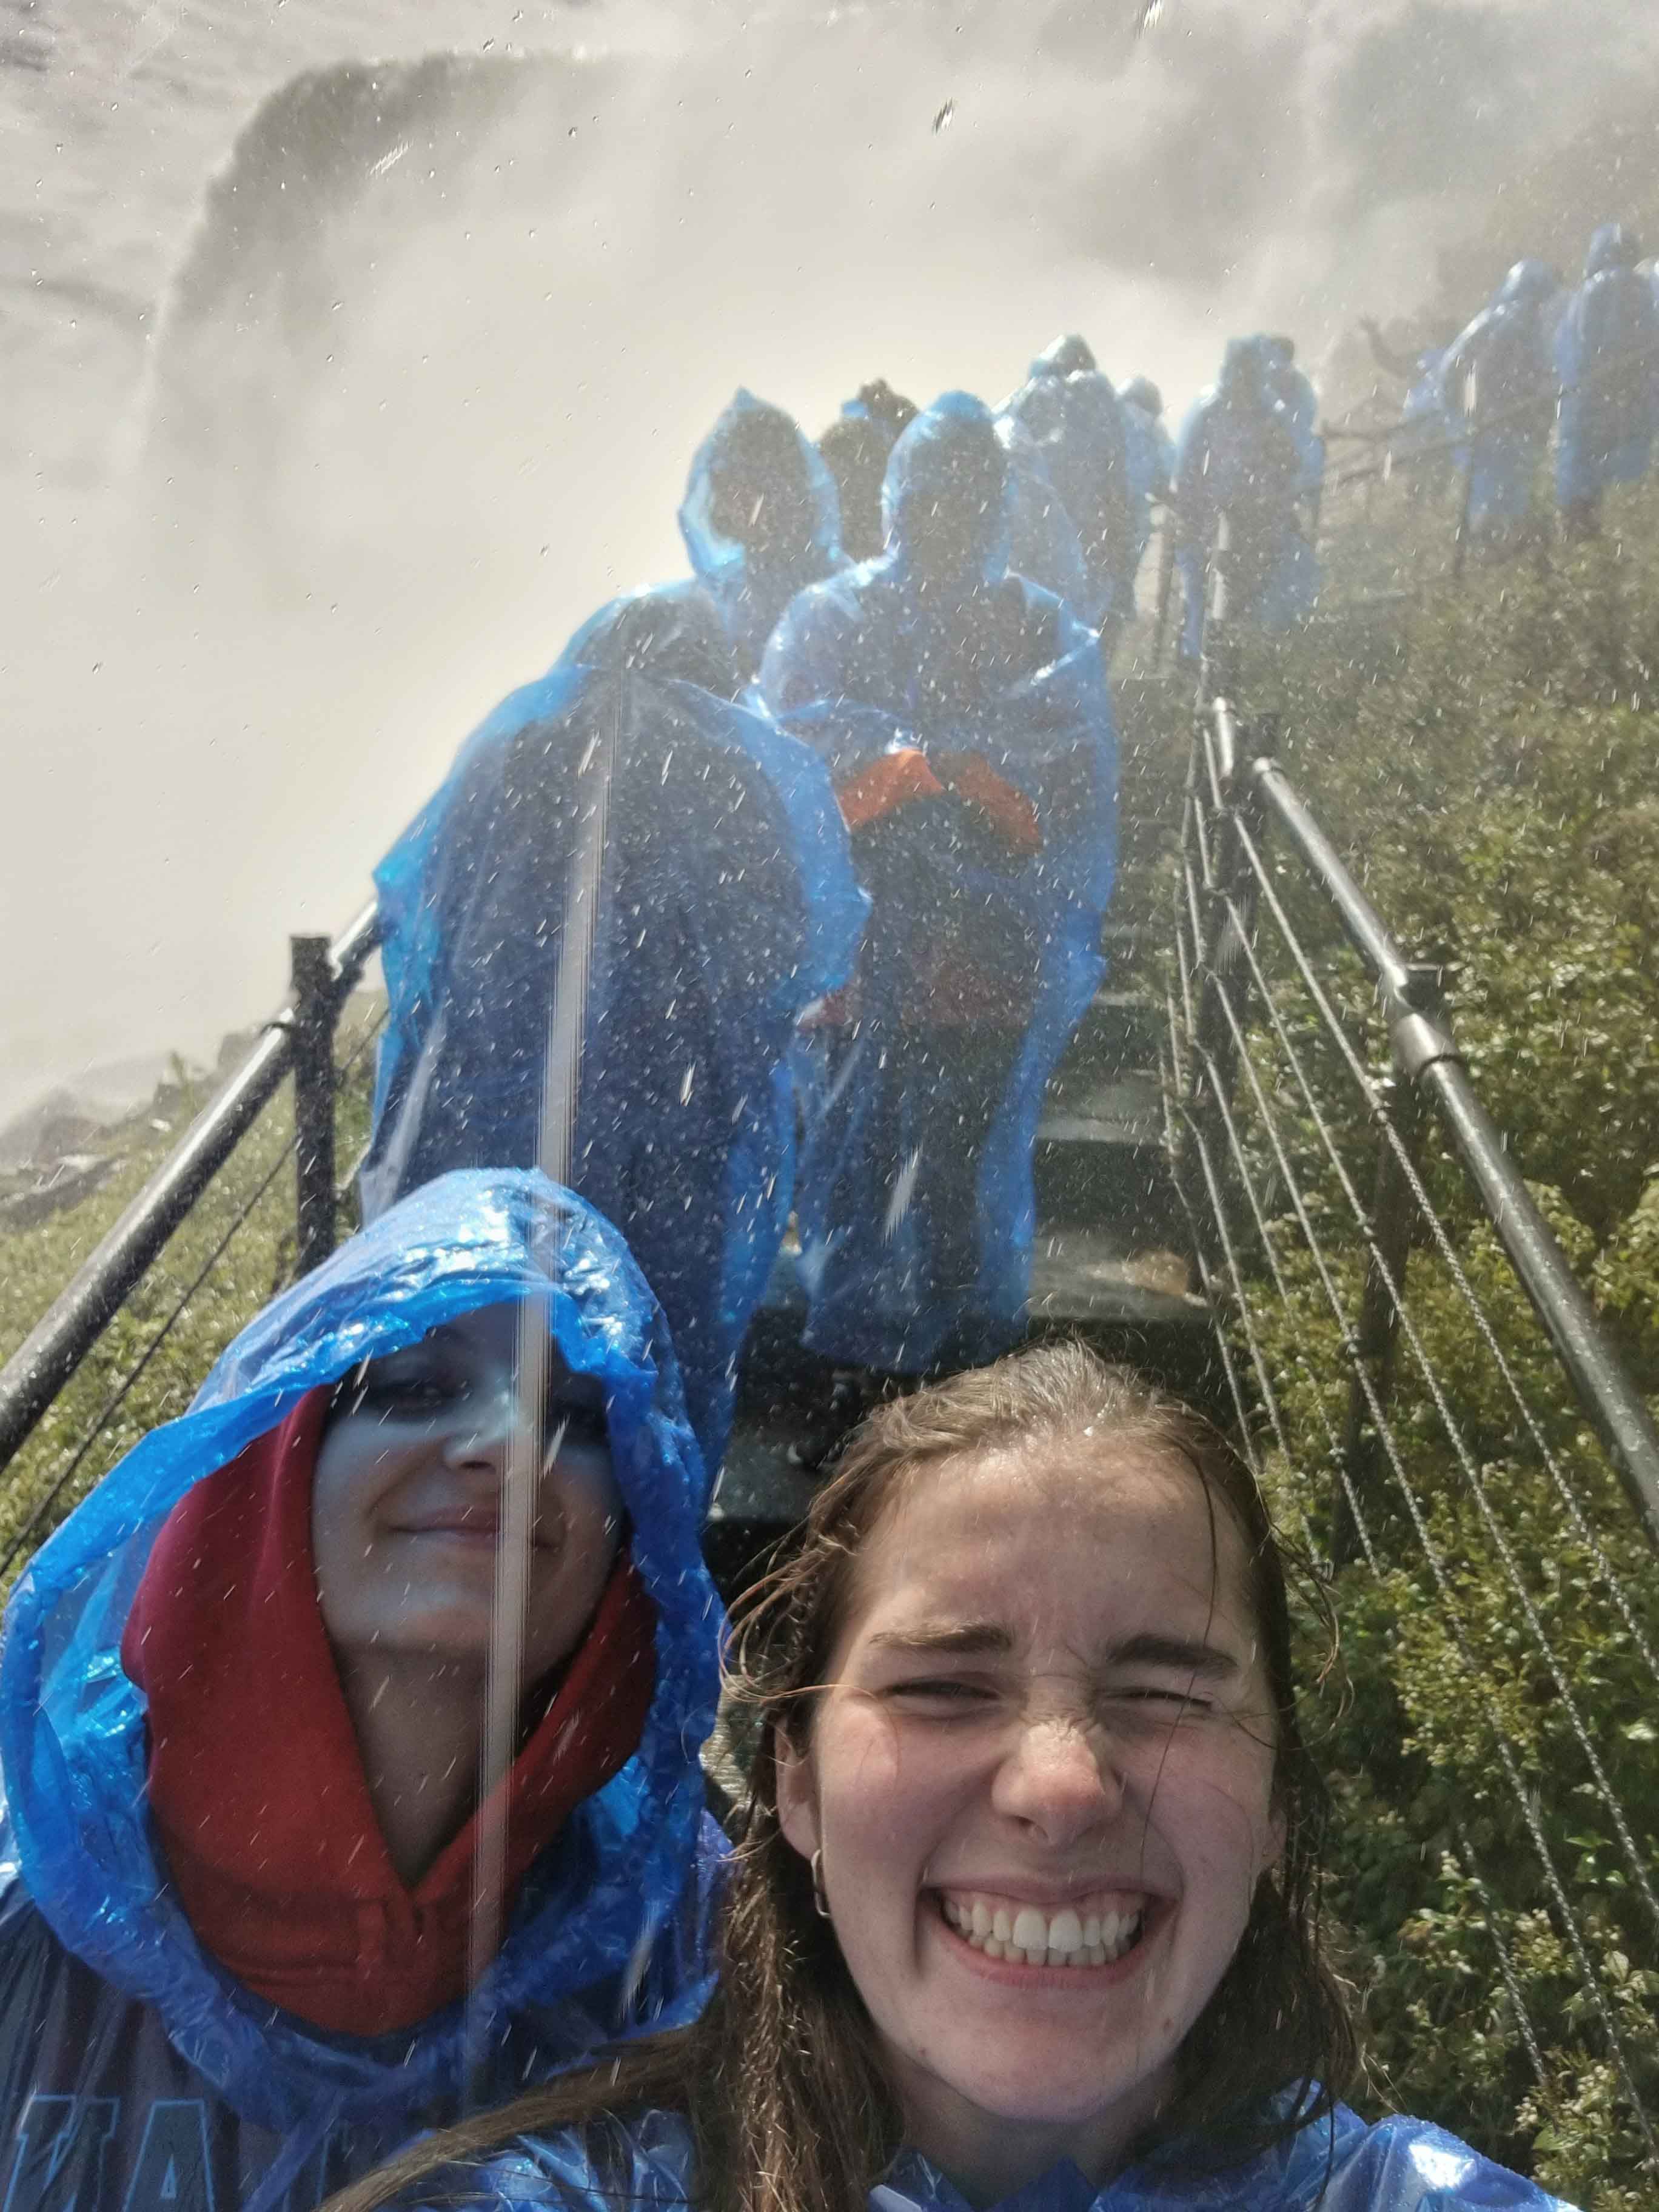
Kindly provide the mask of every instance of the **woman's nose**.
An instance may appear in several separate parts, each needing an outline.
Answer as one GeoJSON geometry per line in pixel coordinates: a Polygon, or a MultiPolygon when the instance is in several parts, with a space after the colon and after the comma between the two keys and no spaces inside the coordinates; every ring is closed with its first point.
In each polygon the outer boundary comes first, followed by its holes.
{"type": "Polygon", "coordinates": [[[504,1480],[513,1457],[520,1417],[516,1395],[510,1385],[472,1390],[456,1404],[447,1423],[442,1448],[445,1462],[453,1467],[485,1468],[504,1480]]]}
{"type": "Polygon", "coordinates": [[[1000,1767],[993,1786],[994,1808],[1032,1827],[1050,1844],[1064,1846],[1112,1819],[1121,1807],[1126,1790],[1107,1733],[1073,1718],[1048,1717],[1025,1722],[1000,1767]]]}

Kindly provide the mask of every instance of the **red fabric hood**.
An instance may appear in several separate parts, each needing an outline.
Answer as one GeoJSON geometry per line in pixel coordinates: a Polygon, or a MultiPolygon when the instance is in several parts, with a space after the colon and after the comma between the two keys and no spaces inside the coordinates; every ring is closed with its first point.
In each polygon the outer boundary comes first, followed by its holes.
{"type": "Polygon", "coordinates": [[[310,1392],[281,1425],[182,1498],[157,1537],[122,1639],[122,1665],[149,1700],[150,1811],[172,1875],[198,1941],[252,1990],[325,2029],[366,2036],[407,2028],[465,1991],[474,1856],[483,1831],[507,1821],[505,1923],[529,1865],[580,1802],[618,1771],[639,1743],[653,1690],[653,1607],[629,1557],[619,1559],[583,1641],[511,1772],[411,1890],[393,1867],[373,1808],[362,1759],[317,1598],[310,1534],[311,1485],[331,1392],[310,1392]]]}

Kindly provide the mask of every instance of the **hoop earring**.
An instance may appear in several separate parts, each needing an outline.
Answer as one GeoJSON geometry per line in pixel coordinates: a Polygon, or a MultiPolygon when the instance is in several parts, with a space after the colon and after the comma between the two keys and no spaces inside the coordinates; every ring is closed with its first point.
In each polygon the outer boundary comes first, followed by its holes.
{"type": "Polygon", "coordinates": [[[813,1893],[814,1907],[817,1916],[828,1921],[832,1917],[828,1902],[823,1872],[823,1852],[821,1848],[813,1850],[809,1862],[813,1893]]]}

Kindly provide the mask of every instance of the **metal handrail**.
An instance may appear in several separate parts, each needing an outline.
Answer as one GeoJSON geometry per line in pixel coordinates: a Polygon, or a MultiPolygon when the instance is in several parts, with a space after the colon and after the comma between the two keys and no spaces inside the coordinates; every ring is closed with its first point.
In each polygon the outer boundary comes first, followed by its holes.
{"type": "MultiPolygon", "coordinates": [[[[0,1373],[0,1468],[15,1456],[154,1261],[248,1131],[294,1064],[301,1012],[292,1000],[268,1024],[258,1042],[222,1091],[197,1118],[156,1176],[147,1182],[0,1373]]],[[[352,989],[380,941],[380,915],[372,902],[328,947],[329,984],[335,1011],[352,989]]]]}
{"type": "MultiPolygon", "coordinates": [[[[1402,1076],[1430,1096],[1590,1423],[1607,1450],[1650,1544],[1659,1552],[1659,1431],[1609,1343],[1563,1253],[1474,1086],[1441,1002],[1439,969],[1409,961],[1276,760],[1260,753],[1240,763],[1230,781],[1235,793],[1247,778],[1323,892],[1376,986],[1394,1059],[1402,1076]]],[[[1237,738],[1231,708],[1218,699],[1212,703],[1218,750],[1225,771],[1237,738]]]]}

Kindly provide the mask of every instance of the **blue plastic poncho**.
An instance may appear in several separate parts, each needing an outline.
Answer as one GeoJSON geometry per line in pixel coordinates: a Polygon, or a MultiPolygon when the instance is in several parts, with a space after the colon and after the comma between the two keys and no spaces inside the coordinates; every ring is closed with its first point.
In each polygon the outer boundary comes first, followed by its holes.
{"type": "Polygon", "coordinates": [[[880,492],[892,448],[917,411],[914,404],[879,380],[861,387],[857,396],[844,404],[840,417],[818,440],[818,451],[835,481],[839,505],[842,546],[852,561],[875,558],[884,549],[880,492]]]}
{"type": "Polygon", "coordinates": [[[1391,466],[1407,471],[1406,481],[1412,490],[1430,491],[1441,483],[1454,463],[1460,470],[1467,465],[1467,454],[1457,447],[1453,437],[1454,425],[1446,406],[1443,373],[1445,349],[1434,345],[1418,354],[1401,410],[1401,423],[1389,441],[1391,466]]]}
{"type": "Polygon", "coordinates": [[[617,665],[615,631],[620,621],[635,623],[631,665],[648,668],[655,664],[640,658],[638,617],[641,606],[661,609],[653,628],[678,653],[689,637],[696,652],[703,653],[713,618],[730,654],[731,678],[718,687],[726,697],[738,698],[756,673],[768,639],[785,608],[798,592],[843,567],[836,486],[823,459],[788,414],[740,388],[694,456],[678,520],[694,574],[691,580],[623,595],[603,607],[574,633],[557,665],[617,665]]]}
{"type": "Polygon", "coordinates": [[[1655,429],[1659,427],[1659,303],[1638,270],[1640,244],[1620,224],[1602,225],[1593,236],[1583,283],[1572,295],[1555,335],[1553,355],[1561,394],[1555,462],[1557,497],[1563,507],[1596,500],[1608,484],[1638,482],[1649,470],[1655,429]]]}
{"type": "Polygon", "coordinates": [[[1029,374],[1033,380],[1047,377],[1064,380],[1073,374],[1094,372],[1098,365],[1091,348],[1080,333],[1062,333],[1033,360],[1029,374]]]}
{"type": "Polygon", "coordinates": [[[1119,394],[1125,434],[1127,477],[1131,497],[1131,596],[1128,611],[1133,612],[1133,580],[1138,576],[1151,536],[1152,508],[1165,500],[1170,489],[1175,464],[1175,448],[1163,422],[1163,398],[1157,386],[1144,376],[1133,379],[1119,394]]]}
{"type": "Polygon", "coordinates": [[[1092,591],[1077,531],[1050,478],[1042,449],[1015,418],[1004,414],[996,420],[996,434],[1007,459],[1006,519],[1009,569],[1056,596],[1077,613],[1089,605],[1092,591]]]}
{"type": "Polygon", "coordinates": [[[1525,259],[1511,267],[1495,296],[1446,351],[1440,368],[1441,401],[1454,428],[1467,432],[1468,511],[1470,531],[1475,536],[1499,534],[1525,517],[1530,507],[1534,477],[1550,434],[1555,411],[1556,382],[1550,347],[1551,306],[1557,287],[1553,272],[1542,262],[1525,259]]]}
{"type": "Polygon", "coordinates": [[[1326,457],[1325,441],[1318,431],[1318,399],[1313,383],[1295,363],[1293,343],[1287,338],[1263,334],[1258,340],[1268,387],[1282,404],[1297,446],[1301,465],[1297,488],[1300,495],[1315,498],[1322,489],[1326,457]]]}
{"type": "Polygon", "coordinates": [[[1066,597],[1076,612],[1096,628],[1110,615],[1126,613],[1133,584],[1133,528],[1124,426],[1115,392],[1080,338],[1060,339],[1034,363],[1028,381],[1009,398],[1000,413],[1029,438],[1075,532],[1087,586],[1083,598],[1066,597]]]}
{"type": "MultiPolygon", "coordinates": [[[[1562,2201],[1478,2154],[1433,2124],[1396,2116],[1370,2125],[1345,2106],[1243,2166],[1204,2176],[1182,2166],[1176,2154],[1137,2165],[1098,2189],[1066,2160],[992,2209],[992,2212],[1573,2212],[1562,2201]]],[[[481,2209],[557,2205],[562,2212],[678,2212],[699,2201],[696,2159],[688,2124],[678,2114],[655,2110],[606,2133],[604,2165],[575,2132],[520,2142],[479,2168],[450,2168],[418,2192],[432,2209],[460,2201],[481,2209]]],[[[969,2212],[965,2198],[937,2166],[908,2149],[868,2195],[869,2212],[969,2212]]]]}
{"type": "Polygon", "coordinates": [[[890,549],[881,560],[803,594],[781,624],[763,665],[761,690],[779,720],[822,754],[858,831],[855,848],[872,903],[853,1018],[838,1031],[803,1158],[797,1203],[810,1310],[805,1342],[835,1358],[890,1371],[917,1372],[939,1358],[981,1358],[1007,1347],[1023,1326],[1035,1218],[1031,1152],[1048,1077],[1104,973],[1097,946],[1115,864],[1116,735],[1097,640],[1070,611],[1006,568],[1006,462],[990,416],[976,399],[954,392],[917,418],[896,448],[884,490],[890,549]],[[941,514],[955,516],[956,556],[945,571],[935,538],[941,514]],[[927,767],[908,787],[900,773],[920,754],[927,767]]]}
{"type": "Polygon", "coordinates": [[[369,2040],[325,2033],[252,1995],[198,1944],[159,1860],[145,1808],[145,1702],[118,1662],[122,1630],[152,1543],[179,1497],[282,1421],[304,1395],[464,1311],[550,1289],[550,1330],[565,1362],[603,1384],[614,1468],[631,1516],[633,1557],[657,1610],[655,1695],[636,1754],[575,1814],[531,1869],[502,1947],[472,2001],[488,2102],[621,2036],[692,2018],[708,1994],[702,1952],[719,1856],[696,1755],[714,1715],[720,1609],[699,1549],[708,1483],[689,1428],[663,1318],[618,1237],[589,1208],[535,1174],[462,1174],[433,1184],[352,1240],[266,1308],[225,1352],[185,1414],[145,1437],[48,1540],[12,1593],[0,1656],[0,1741],[9,1808],[0,1851],[0,1971],[8,2002],[0,2033],[0,2198],[15,2212],[77,2203],[88,2212],[207,2212],[214,2203],[253,2212],[305,2212],[417,2129],[459,2115],[465,2008],[453,2003],[413,2030],[369,2040]]]}
{"type": "Polygon", "coordinates": [[[1226,514],[1231,530],[1230,615],[1237,623],[1268,631],[1284,629],[1308,613],[1317,593],[1317,561],[1299,526],[1296,507],[1304,461],[1286,410],[1270,386],[1259,340],[1230,340],[1217,386],[1194,403],[1177,442],[1175,481],[1178,528],[1176,562],[1182,579],[1184,611],[1181,651],[1194,659],[1201,649],[1211,559],[1219,519],[1226,514]]]}
{"type": "Polygon", "coordinates": [[[565,1178],[617,1226],[668,1314],[698,1442],[717,1469],[730,1425],[737,1358],[787,1223],[793,1171],[794,1115],[787,1056],[797,1015],[849,972],[866,911],[830,785],[817,758],[762,719],[687,682],[562,665],[507,698],[466,741],[446,783],[376,869],[389,1005],[363,1191],[368,1212],[452,1166],[530,1165],[541,1159],[550,1048],[566,1093],[575,1077],[565,1178]],[[580,972],[564,942],[568,914],[588,941],[582,1005],[556,1007],[560,981],[580,972]],[[596,905],[579,886],[594,806],[605,809],[596,905]]]}

